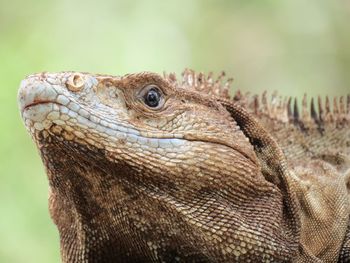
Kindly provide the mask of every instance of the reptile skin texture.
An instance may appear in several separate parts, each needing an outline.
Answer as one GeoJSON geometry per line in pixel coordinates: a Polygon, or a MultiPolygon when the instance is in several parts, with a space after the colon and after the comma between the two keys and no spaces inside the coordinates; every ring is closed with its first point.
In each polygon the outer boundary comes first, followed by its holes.
{"type": "Polygon", "coordinates": [[[22,81],[18,95],[20,112],[26,127],[38,149],[45,167],[50,187],[49,208],[52,219],[59,230],[62,262],[350,262],[349,192],[350,182],[350,97],[305,99],[300,103],[290,98],[263,94],[254,96],[237,92],[231,97],[228,92],[231,80],[226,80],[223,73],[216,78],[186,69],[180,78],[173,74],[160,75],[148,72],[117,76],[72,72],[32,74],[22,81]]]}

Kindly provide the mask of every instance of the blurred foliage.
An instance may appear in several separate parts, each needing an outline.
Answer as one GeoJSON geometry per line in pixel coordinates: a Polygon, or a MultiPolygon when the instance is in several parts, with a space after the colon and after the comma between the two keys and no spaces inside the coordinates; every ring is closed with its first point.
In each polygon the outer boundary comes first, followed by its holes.
{"type": "Polygon", "coordinates": [[[39,156],[20,119],[16,101],[17,90],[21,79],[32,72],[72,70],[100,73],[119,74],[146,70],[159,72],[172,71],[179,73],[187,67],[206,72],[226,70],[227,75],[235,77],[233,88],[254,92],[278,90],[283,95],[299,96],[306,92],[313,96],[319,94],[340,95],[350,92],[350,29],[349,25],[350,1],[311,0],[307,1],[297,0],[274,1],[270,0],[235,1],[231,0],[157,1],[96,1],[82,0],[74,1],[14,0],[10,1],[0,0],[0,197],[0,262],[59,262],[59,243],[57,230],[49,217],[47,206],[47,181],[39,156]]]}

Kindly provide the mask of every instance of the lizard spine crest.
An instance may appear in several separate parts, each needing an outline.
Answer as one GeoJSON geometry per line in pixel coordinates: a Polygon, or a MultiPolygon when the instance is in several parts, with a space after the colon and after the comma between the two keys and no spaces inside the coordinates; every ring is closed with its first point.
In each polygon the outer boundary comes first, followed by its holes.
{"type": "Polygon", "coordinates": [[[178,79],[175,73],[164,73],[163,76],[173,85],[187,89],[191,89],[204,94],[217,97],[222,99],[234,101],[259,117],[263,116],[276,121],[284,123],[291,123],[299,127],[303,130],[314,127],[322,132],[324,126],[334,124],[337,128],[350,123],[350,94],[344,96],[331,98],[327,95],[324,99],[320,96],[314,98],[308,99],[305,93],[302,99],[301,108],[297,98],[279,96],[277,92],[273,92],[269,97],[266,91],[259,95],[252,95],[248,92],[244,94],[238,89],[232,96],[228,93],[234,78],[226,78],[226,74],[223,70],[216,78],[212,72],[205,74],[201,72],[197,73],[193,70],[189,69],[185,69],[181,75],[181,79],[178,79]]]}

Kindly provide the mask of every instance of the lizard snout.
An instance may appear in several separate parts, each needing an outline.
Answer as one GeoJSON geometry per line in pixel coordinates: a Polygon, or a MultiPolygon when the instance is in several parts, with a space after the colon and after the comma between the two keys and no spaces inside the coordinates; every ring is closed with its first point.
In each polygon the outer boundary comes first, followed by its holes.
{"type": "Polygon", "coordinates": [[[30,107],[42,104],[49,103],[54,103],[56,100],[58,95],[54,88],[47,83],[33,76],[34,77],[29,77],[21,82],[20,88],[18,94],[18,99],[19,105],[22,115],[26,109],[30,108],[30,107]]]}

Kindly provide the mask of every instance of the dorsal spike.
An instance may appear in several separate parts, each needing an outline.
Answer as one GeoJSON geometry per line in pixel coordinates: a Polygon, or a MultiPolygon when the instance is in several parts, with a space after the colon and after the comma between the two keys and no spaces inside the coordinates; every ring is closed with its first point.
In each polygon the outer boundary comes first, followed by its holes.
{"type": "Polygon", "coordinates": [[[176,87],[178,87],[178,83],[177,79],[176,74],[172,72],[168,74],[166,72],[162,73],[164,74],[164,78],[166,78],[170,83],[176,87]]]}
{"type": "Polygon", "coordinates": [[[265,90],[262,95],[262,105],[263,109],[262,109],[264,113],[269,114],[269,104],[267,98],[267,93],[265,90]]]}
{"type": "Polygon", "coordinates": [[[191,70],[188,75],[188,84],[191,86],[197,86],[195,84],[196,75],[194,71],[195,70],[191,70]]]}
{"type": "Polygon", "coordinates": [[[188,74],[190,69],[188,69],[186,68],[182,73],[182,85],[186,85],[187,87],[187,80],[188,74]]]}
{"type": "Polygon", "coordinates": [[[204,78],[205,80],[203,72],[199,72],[197,76],[197,79],[198,83],[203,84],[204,78]]]}
{"type": "Polygon", "coordinates": [[[274,91],[271,96],[270,105],[270,112],[274,118],[275,116],[276,118],[278,109],[278,104],[277,91],[274,91]]]}
{"type": "Polygon", "coordinates": [[[172,80],[177,81],[177,78],[175,73],[171,73],[169,76],[172,80]]]}
{"type": "Polygon", "coordinates": [[[308,108],[307,103],[307,94],[305,93],[303,97],[302,104],[302,111],[301,120],[304,122],[308,122],[309,118],[308,108]]]}
{"type": "Polygon", "coordinates": [[[292,105],[292,98],[290,97],[288,97],[287,106],[287,112],[289,120],[293,119],[293,113],[291,103],[292,105]]]}
{"type": "Polygon", "coordinates": [[[279,109],[280,121],[284,122],[284,123],[288,122],[289,118],[288,113],[287,102],[288,104],[288,99],[289,98],[280,96],[279,99],[279,109]]]}
{"type": "Polygon", "coordinates": [[[311,110],[310,108],[311,113],[311,117],[315,122],[316,123],[318,124],[319,123],[319,119],[316,111],[314,102],[314,98],[311,98],[311,110]]]}
{"type": "Polygon", "coordinates": [[[294,101],[294,108],[293,113],[294,119],[295,121],[299,121],[300,116],[299,115],[299,111],[298,106],[297,99],[295,96],[294,101]]]}
{"type": "Polygon", "coordinates": [[[328,96],[326,96],[325,113],[326,111],[325,117],[325,121],[328,122],[332,122],[334,121],[332,109],[331,111],[331,104],[330,100],[328,96]]]}
{"type": "Polygon", "coordinates": [[[218,83],[220,83],[222,80],[226,75],[225,71],[221,71],[217,78],[215,82],[218,83]]]}
{"type": "Polygon", "coordinates": [[[342,119],[345,119],[346,113],[346,106],[344,101],[344,97],[342,96],[341,95],[339,102],[339,108],[340,114],[342,119]]]}
{"type": "Polygon", "coordinates": [[[237,101],[241,100],[242,96],[242,94],[240,90],[237,90],[234,95],[233,97],[233,101],[237,101]]]}
{"type": "Polygon", "coordinates": [[[247,108],[249,104],[249,100],[251,96],[250,93],[251,92],[246,92],[242,97],[240,102],[243,107],[247,108]]]}
{"type": "Polygon", "coordinates": [[[259,97],[260,96],[256,95],[254,97],[254,107],[253,105],[254,109],[254,113],[257,115],[258,115],[262,112],[259,111],[260,108],[259,103],[259,97]]]}
{"type": "Polygon", "coordinates": [[[200,87],[200,84],[198,80],[198,74],[197,73],[193,71],[192,77],[193,79],[193,85],[196,87],[200,87]]]}
{"type": "Polygon", "coordinates": [[[229,90],[234,80],[234,78],[228,78],[226,81],[225,85],[229,90]]]}
{"type": "Polygon", "coordinates": [[[324,111],[321,98],[322,97],[318,96],[318,103],[319,119],[322,124],[324,120],[324,111]]]}
{"type": "Polygon", "coordinates": [[[338,103],[338,99],[339,98],[335,97],[333,99],[333,117],[336,122],[339,121],[339,110],[338,103]]]}
{"type": "Polygon", "coordinates": [[[326,96],[325,110],[326,114],[329,114],[331,112],[330,109],[330,103],[329,98],[330,97],[326,96]]]}
{"type": "Polygon", "coordinates": [[[225,83],[223,87],[222,95],[228,98],[229,99],[230,97],[229,92],[234,79],[232,78],[228,78],[225,83]]]}
{"type": "Polygon", "coordinates": [[[213,72],[209,72],[207,78],[207,82],[211,84],[213,83],[213,72]]]}

